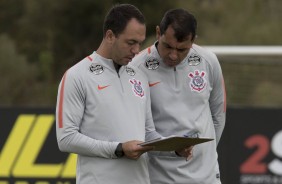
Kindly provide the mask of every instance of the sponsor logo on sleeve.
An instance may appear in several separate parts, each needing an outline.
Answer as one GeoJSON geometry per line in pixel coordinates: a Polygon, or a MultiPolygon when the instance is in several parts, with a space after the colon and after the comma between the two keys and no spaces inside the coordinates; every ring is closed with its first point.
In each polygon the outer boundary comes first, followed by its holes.
{"type": "Polygon", "coordinates": [[[151,58],[153,57],[149,58],[148,58],[145,63],[145,67],[150,70],[156,70],[159,66],[160,63],[159,62],[156,58],[151,58]]]}
{"type": "Polygon", "coordinates": [[[128,75],[133,76],[137,73],[134,71],[135,70],[130,67],[126,66],[126,71],[128,75]]]}
{"type": "Polygon", "coordinates": [[[200,64],[201,62],[201,57],[199,55],[193,54],[189,56],[188,59],[188,65],[191,66],[196,66],[200,64]]]}
{"type": "Polygon", "coordinates": [[[91,64],[89,68],[89,71],[96,75],[98,75],[104,72],[104,67],[102,65],[96,64],[91,64]]]}

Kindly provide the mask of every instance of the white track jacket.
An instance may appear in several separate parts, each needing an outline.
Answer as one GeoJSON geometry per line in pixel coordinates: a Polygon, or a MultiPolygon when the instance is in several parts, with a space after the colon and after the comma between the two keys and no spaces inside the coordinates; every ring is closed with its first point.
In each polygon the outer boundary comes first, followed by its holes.
{"type": "Polygon", "coordinates": [[[149,153],[149,170],[151,182],[153,184],[217,184],[221,183],[216,148],[222,134],[225,124],[225,115],[226,109],[224,81],[220,65],[216,56],[212,53],[195,44],[194,43],[187,56],[180,64],[175,67],[169,67],[165,65],[160,57],[154,44],[137,55],[130,65],[140,68],[148,76],[151,96],[153,118],[157,132],[166,137],[171,135],[188,136],[195,136],[213,138],[213,141],[194,146],[193,153],[193,158],[187,162],[181,157],[177,157],[174,153],[162,152],[153,152],[149,153]]]}
{"type": "Polygon", "coordinates": [[[136,140],[145,141],[145,134],[147,139],[153,139],[160,136],[155,131],[151,113],[149,88],[147,79],[139,69],[132,67],[122,66],[117,73],[112,60],[103,58],[95,52],[69,69],[64,75],[59,86],[57,101],[56,116],[56,127],[58,144],[61,151],[79,154],[78,155],[76,175],[77,184],[149,184],[149,178],[146,160],[146,154],[143,154],[137,161],[128,159],[124,157],[117,159],[114,152],[119,142],[124,142],[132,140],[136,140]]]}

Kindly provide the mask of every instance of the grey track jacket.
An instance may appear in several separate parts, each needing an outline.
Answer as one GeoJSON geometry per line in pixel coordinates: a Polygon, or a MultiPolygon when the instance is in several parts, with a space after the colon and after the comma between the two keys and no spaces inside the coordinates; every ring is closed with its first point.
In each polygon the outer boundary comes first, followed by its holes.
{"type": "Polygon", "coordinates": [[[149,178],[145,153],[137,161],[124,158],[117,159],[114,153],[118,143],[133,140],[139,140],[144,141],[146,133],[146,139],[153,139],[159,137],[155,130],[151,114],[149,89],[147,79],[138,68],[122,66],[117,74],[112,60],[103,58],[95,52],[69,69],[64,75],[59,86],[57,101],[56,116],[56,127],[58,144],[61,151],[69,152],[78,154],[76,179],[78,184],[149,184],[149,178]]]}
{"type": "Polygon", "coordinates": [[[180,64],[173,68],[165,65],[159,55],[155,45],[153,45],[136,56],[130,65],[138,67],[145,72],[149,80],[153,117],[156,129],[162,136],[177,135],[195,136],[213,138],[216,140],[195,146],[193,150],[193,158],[187,162],[183,158],[179,157],[172,153],[164,152],[155,152],[149,153],[149,169],[151,184],[216,184],[220,183],[218,162],[216,148],[224,128],[226,107],[224,81],[220,65],[216,56],[212,53],[195,44],[194,43],[186,58],[180,64]]]}

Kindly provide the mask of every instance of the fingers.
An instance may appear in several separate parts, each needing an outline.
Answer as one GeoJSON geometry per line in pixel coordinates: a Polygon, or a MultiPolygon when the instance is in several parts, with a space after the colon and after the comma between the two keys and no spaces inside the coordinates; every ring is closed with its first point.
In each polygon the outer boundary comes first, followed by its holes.
{"type": "Polygon", "coordinates": [[[181,150],[176,151],[178,155],[179,155],[185,158],[186,160],[187,161],[191,159],[192,159],[193,155],[193,146],[191,146],[186,148],[185,148],[181,150]]]}
{"type": "Polygon", "coordinates": [[[146,152],[150,151],[154,149],[154,146],[142,146],[138,145],[139,148],[137,149],[140,151],[146,152]]]}
{"type": "Polygon", "coordinates": [[[193,156],[193,146],[188,147],[190,148],[185,149],[186,153],[187,153],[187,157],[186,161],[190,160],[193,156]]]}
{"type": "Polygon", "coordinates": [[[151,150],[153,150],[154,147],[150,146],[143,146],[137,145],[136,150],[134,150],[135,157],[134,158],[134,159],[138,159],[142,154],[147,152],[151,150]]]}
{"type": "Polygon", "coordinates": [[[140,156],[144,153],[153,149],[155,147],[149,146],[140,146],[141,141],[130,141],[123,143],[123,150],[125,154],[125,155],[127,158],[136,160],[136,159],[140,158],[140,156]]]}
{"type": "Polygon", "coordinates": [[[188,156],[186,157],[186,161],[188,161],[193,158],[193,150],[191,149],[186,151],[188,151],[188,156]]]}

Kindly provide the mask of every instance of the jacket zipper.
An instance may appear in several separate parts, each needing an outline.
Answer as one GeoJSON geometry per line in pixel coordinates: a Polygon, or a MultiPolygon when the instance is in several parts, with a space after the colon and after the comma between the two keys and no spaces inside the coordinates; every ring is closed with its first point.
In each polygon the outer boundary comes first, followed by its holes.
{"type": "Polygon", "coordinates": [[[117,75],[119,79],[121,87],[122,93],[124,93],[124,89],[121,78],[120,77],[119,71],[117,71],[117,75]]]}
{"type": "Polygon", "coordinates": [[[174,73],[175,85],[175,89],[177,86],[177,78],[176,67],[174,67],[174,73]]]}

